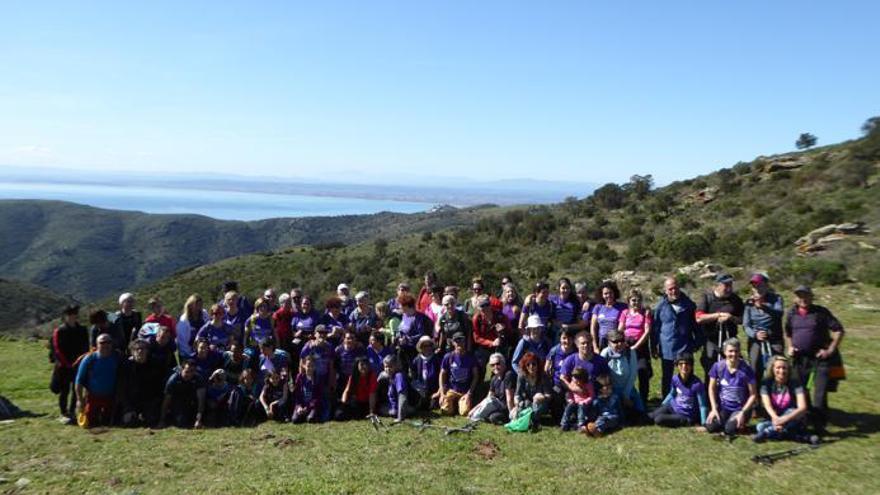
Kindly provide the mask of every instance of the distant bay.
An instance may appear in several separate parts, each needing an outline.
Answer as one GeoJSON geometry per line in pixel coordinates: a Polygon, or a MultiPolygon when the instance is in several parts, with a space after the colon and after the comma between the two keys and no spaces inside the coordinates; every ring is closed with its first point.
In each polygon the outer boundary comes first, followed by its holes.
{"type": "Polygon", "coordinates": [[[197,189],[119,186],[29,182],[0,182],[0,199],[35,199],[68,201],[101,208],[163,214],[197,214],[224,220],[256,220],[281,217],[327,216],[377,213],[383,211],[410,213],[426,211],[433,207],[430,203],[358,198],[248,192],[197,189]]]}

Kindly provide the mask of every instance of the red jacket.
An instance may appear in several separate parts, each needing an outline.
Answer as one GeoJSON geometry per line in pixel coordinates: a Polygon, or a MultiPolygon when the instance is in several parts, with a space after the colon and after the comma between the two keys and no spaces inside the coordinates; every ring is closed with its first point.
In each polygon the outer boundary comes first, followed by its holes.
{"type": "Polygon", "coordinates": [[[501,312],[493,311],[491,320],[484,318],[482,312],[478,311],[473,318],[473,339],[475,344],[481,347],[494,347],[494,341],[500,337],[504,339],[509,335],[510,329],[510,325],[506,317],[501,312]],[[500,333],[496,330],[495,325],[500,323],[505,327],[500,333]]]}

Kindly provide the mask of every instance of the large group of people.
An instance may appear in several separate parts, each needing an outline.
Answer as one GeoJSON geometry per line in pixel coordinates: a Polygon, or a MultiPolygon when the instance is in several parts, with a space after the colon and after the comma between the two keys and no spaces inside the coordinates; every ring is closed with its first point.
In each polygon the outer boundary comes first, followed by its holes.
{"type": "Polygon", "coordinates": [[[827,396],[841,377],[840,345],[844,328],[828,309],[815,304],[812,289],[801,285],[794,290],[795,304],[786,309],[782,296],[770,288],[767,274],[752,274],[746,301],[735,293],[733,276],[719,273],[712,287],[694,301],[679,288],[676,277],[668,277],[653,310],[637,287],[629,290],[624,298],[614,281],[603,281],[592,298],[585,285],[562,277],[554,286],[540,280],[523,298],[510,277],[504,277],[499,291],[488,290],[481,278],[473,278],[469,295],[461,297],[457,286],[442,286],[430,271],[418,293],[402,282],[391,300],[374,303],[366,291],[355,293],[343,282],[321,308],[299,288],[279,294],[269,287],[252,303],[232,280],[223,284],[222,299],[209,305],[195,293],[184,302],[178,319],[169,314],[159,296],[146,301],[146,316],[136,310],[135,297],[127,292],[118,298],[118,311],[90,310],[89,329],[79,323],[80,307],[67,306],[50,342],[50,359],[54,364],[51,388],[57,395],[63,421],[88,427],[98,425],[203,427],[246,426],[262,421],[317,422],[356,420],[378,415],[401,421],[411,416],[435,413],[509,425],[527,416],[530,429],[550,424],[598,437],[623,427],[648,423],[668,427],[692,426],[731,436],[745,433],[756,418],[753,440],[786,439],[816,443],[827,422],[827,396]],[[661,373],[659,401],[650,401],[650,381],[657,364],[661,373]],[[699,377],[694,368],[696,353],[704,372],[699,377]],[[745,352],[738,332],[741,326],[745,334],[745,352]]]}

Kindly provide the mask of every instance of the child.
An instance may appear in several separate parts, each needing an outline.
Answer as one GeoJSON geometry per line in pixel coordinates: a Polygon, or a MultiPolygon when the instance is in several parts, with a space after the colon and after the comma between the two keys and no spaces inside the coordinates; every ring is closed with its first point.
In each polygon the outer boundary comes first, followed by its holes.
{"type": "Polygon", "coordinates": [[[572,373],[572,381],[576,385],[576,389],[568,392],[566,398],[566,405],[562,416],[561,427],[564,432],[574,428],[582,431],[589,418],[590,407],[595,395],[594,387],[590,379],[589,373],[584,368],[577,368],[572,373]]]}
{"type": "Polygon", "coordinates": [[[353,371],[347,381],[335,418],[338,422],[349,419],[362,419],[369,414],[375,414],[376,406],[377,374],[372,370],[368,360],[364,357],[358,357],[355,361],[353,371]]]}
{"type": "Polygon", "coordinates": [[[691,353],[680,353],[674,362],[679,371],[672,379],[669,393],[658,408],[653,411],[650,415],[656,425],[670,427],[676,427],[692,425],[701,425],[705,423],[708,412],[708,406],[704,384],[693,373],[694,359],[691,353]]]}
{"type": "Polygon", "coordinates": [[[377,375],[383,371],[383,359],[392,352],[385,344],[385,335],[379,331],[374,331],[370,334],[368,346],[366,350],[366,356],[372,369],[377,375]]]}
{"type": "Polygon", "coordinates": [[[241,372],[238,381],[238,385],[232,389],[229,402],[230,406],[231,423],[236,426],[246,426],[257,422],[263,409],[255,407],[259,400],[261,389],[255,378],[255,372],[251,369],[246,369],[241,372]]]}
{"type": "Polygon", "coordinates": [[[400,369],[400,362],[398,357],[394,355],[385,356],[383,363],[384,367],[384,373],[388,378],[388,389],[387,393],[388,403],[382,407],[380,413],[385,416],[394,417],[396,422],[403,421],[407,415],[411,413],[411,408],[408,403],[407,395],[409,386],[406,376],[400,369]]]}
{"type": "Polygon", "coordinates": [[[285,408],[288,398],[288,387],[286,383],[282,382],[281,375],[278,371],[272,371],[266,375],[265,382],[260,397],[260,402],[268,419],[274,419],[282,422],[285,418],[285,408]]]}
{"type": "Polygon", "coordinates": [[[317,372],[316,360],[314,354],[305,354],[301,361],[301,370],[293,384],[293,412],[291,418],[292,423],[301,423],[305,422],[314,423],[322,422],[324,417],[323,410],[325,390],[325,386],[317,372]]]}
{"type": "Polygon", "coordinates": [[[211,374],[206,391],[206,425],[218,427],[226,426],[230,419],[229,398],[231,388],[227,381],[226,372],[222,369],[217,369],[211,374]]]}
{"type": "Polygon", "coordinates": [[[619,397],[613,393],[612,383],[609,375],[604,374],[597,377],[596,383],[599,390],[597,395],[593,400],[594,421],[587,424],[584,433],[594,437],[600,437],[605,434],[617,429],[621,423],[621,405],[619,397]]]}
{"type": "Polygon", "coordinates": [[[417,343],[417,349],[419,353],[413,360],[410,366],[410,374],[413,393],[412,398],[416,409],[427,411],[438,407],[440,398],[439,387],[439,377],[442,357],[434,351],[434,342],[432,338],[427,336],[422,336],[417,343]]]}

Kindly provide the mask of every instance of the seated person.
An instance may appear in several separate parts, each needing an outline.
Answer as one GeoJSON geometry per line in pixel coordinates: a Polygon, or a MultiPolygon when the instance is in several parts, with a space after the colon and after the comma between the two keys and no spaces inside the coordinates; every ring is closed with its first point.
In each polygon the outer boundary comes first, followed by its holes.
{"type": "Polygon", "coordinates": [[[394,417],[396,421],[402,421],[414,411],[408,402],[408,394],[409,384],[406,375],[401,371],[400,362],[396,355],[388,355],[384,360],[384,374],[387,378],[387,403],[383,404],[379,407],[379,415],[394,417]]]}
{"type": "Polygon", "coordinates": [[[622,425],[622,413],[621,402],[619,398],[613,391],[613,386],[609,375],[604,374],[597,377],[596,382],[598,390],[593,400],[593,410],[592,415],[595,419],[587,424],[585,433],[589,436],[600,437],[617,429],[622,425]]]}
{"type": "Polygon", "coordinates": [[[657,426],[675,427],[704,424],[707,417],[708,407],[704,385],[693,373],[694,359],[691,353],[682,353],[677,356],[675,362],[678,372],[672,379],[669,393],[660,406],[649,415],[657,426]]]}
{"type": "Polygon", "coordinates": [[[260,396],[260,401],[267,419],[282,422],[288,419],[287,409],[289,390],[289,385],[286,381],[282,380],[282,374],[275,370],[265,372],[265,379],[260,396]]]}
{"type": "Polygon", "coordinates": [[[292,386],[292,408],[291,421],[296,424],[305,422],[314,423],[322,422],[325,415],[325,409],[327,388],[321,377],[317,372],[316,358],[314,354],[304,354],[301,360],[301,370],[298,374],[292,386]]]}
{"type": "Polygon", "coordinates": [[[195,361],[189,360],[183,363],[180,369],[171,376],[165,386],[165,397],[163,402],[159,427],[164,427],[170,419],[171,424],[180,428],[201,428],[203,424],[202,419],[204,414],[206,389],[205,380],[200,376],[195,361]]]}
{"type": "Polygon", "coordinates": [[[205,419],[204,423],[208,426],[217,427],[227,426],[230,422],[230,417],[229,400],[232,387],[227,381],[224,369],[216,369],[210,376],[206,390],[206,400],[205,419]]]}
{"type": "Polygon", "coordinates": [[[377,412],[377,396],[377,375],[372,369],[366,357],[358,357],[355,361],[352,373],[349,377],[342,393],[340,402],[336,411],[335,420],[340,421],[352,419],[362,419],[377,412]]]}
{"type": "Polygon", "coordinates": [[[471,353],[466,350],[466,335],[460,331],[452,336],[453,350],[447,353],[442,360],[439,378],[440,386],[440,409],[442,414],[467,416],[472,406],[472,400],[476,387],[480,380],[479,365],[471,353]]]}
{"type": "Polygon", "coordinates": [[[585,428],[590,417],[591,408],[595,393],[593,385],[588,372],[582,368],[577,368],[572,373],[572,382],[574,386],[567,394],[566,399],[566,406],[562,414],[561,429],[565,431],[572,429],[583,431],[585,428]]]}
{"type": "Polygon", "coordinates": [[[412,403],[417,410],[428,411],[438,407],[440,399],[439,384],[439,379],[442,357],[434,351],[434,342],[431,337],[422,336],[417,344],[418,355],[413,359],[410,365],[411,391],[411,397],[412,403]]]}
{"type": "Polygon", "coordinates": [[[757,399],[755,375],[750,367],[741,357],[739,340],[735,338],[730,338],[723,343],[724,360],[716,362],[710,369],[709,396],[711,411],[707,417],[706,428],[710,433],[724,432],[727,436],[735,436],[739,430],[745,429],[751,417],[752,408],[757,399]]]}
{"type": "Polygon", "coordinates": [[[128,345],[131,357],[123,363],[121,374],[121,391],[120,396],[122,416],[122,424],[126,426],[142,425],[152,427],[158,423],[164,394],[164,389],[167,378],[165,372],[157,363],[149,358],[149,342],[142,340],[134,340],[128,345]]]}
{"type": "Polygon", "coordinates": [[[753,437],[754,442],[761,442],[765,440],[789,440],[814,444],[819,444],[819,436],[807,434],[805,421],[808,409],[805,390],[793,376],[792,365],[788,358],[781,356],[774,356],[769,364],[765,379],[762,383],[760,393],[764,408],[769,419],[760,422],[757,426],[757,433],[753,437]]]}

